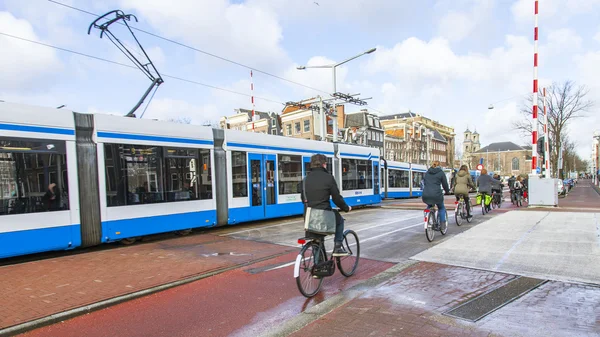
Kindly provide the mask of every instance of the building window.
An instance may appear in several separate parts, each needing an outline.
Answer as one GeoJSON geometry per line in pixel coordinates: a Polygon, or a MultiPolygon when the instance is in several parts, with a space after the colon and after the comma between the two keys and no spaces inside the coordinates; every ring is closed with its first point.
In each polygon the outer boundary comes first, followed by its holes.
{"type": "Polygon", "coordinates": [[[515,157],[515,158],[512,159],[512,170],[516,171],[520,170],[519,159],[515,157]]]}
{"type": "Polygon", "coordinates": [[[310,120],[305,120],[303,121],[304,125],[304,132],[310,132],[310,120]]]}
{"type": "Polygon", "coordinates": [[[365,160],[346,159],[342,159],[342,170],[343,190],[369,189],[372,188],[372,165],[371,161],[365,160]]]}
{"type": "Polygon", "coordinates": [[[286,127],[286,134],[289,136],[293,135],[292,134],[291,124],[287,124],[286,127]]]}
{"type": "Polygon", "coordinates": [[[0,215],[18,214],[65,210],[69,210],[68,187],[65,180],[66,174],[66,147],[64,141],[34,139],[32,140],[13,139],[6,137],[0,137],[0,215]],[[34,162],[41,163],[37,170],[30,165],[34,162]],[[52,189],[53,194],[49,193],[49,184],[53,184],[52,189]]]}
{"type": "Polygon", "coordinates": [[[272,135],[277,135],[277,130],[276,129],[272,129],[271,132],[272,135]]]}
{"type": "Polygon", "coordinates": [[[278,154],[278,171],[279,193],[280,195],[289,194],[295,194],[300,192],[298,188],[302,178],[302,156],[298,155],[286,155],[278,154]]]}
{"type": "Polygon", "coordinates": [[[274,127],[276,126],[276,117],[272,117],[271,120],[271,126],[274,127]]]}
{"type": "Polygon", "coordinates": [[[294,130],[295,134],[300,134],[301,132],[301,127],[300,122],[296,122],[294,125],[294,130]]]}

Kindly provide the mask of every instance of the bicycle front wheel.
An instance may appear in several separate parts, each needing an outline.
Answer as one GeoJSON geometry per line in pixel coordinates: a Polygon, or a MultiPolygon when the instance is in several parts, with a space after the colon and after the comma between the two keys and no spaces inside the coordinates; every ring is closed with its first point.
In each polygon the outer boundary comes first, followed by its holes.
{"type": "Polygon", "coordinates": [[[355,272],[357,268],[359,262],[360,256],[360,246],[359,239],[357,235],[354,231],[350,230],[346,230],[344,233],[344,239],[342,243],[343,248],[351,255],[347,255],[349,256],[336,257],[337,265],[340,271],[344,276],[348,277],[352,276],[355,272]]]}
{"type": "Polygon", "coordinates": [[[323,279],[322,277],[315,278],[312,273],[314,266],[318,263],[326,261],[325,253],[317,243],[312,242],[305,245],[301,250],[295,262],[294,275],[299,290],[302,295],[308,298],[312,297],[319,292],[322,285],[323,279]]]}

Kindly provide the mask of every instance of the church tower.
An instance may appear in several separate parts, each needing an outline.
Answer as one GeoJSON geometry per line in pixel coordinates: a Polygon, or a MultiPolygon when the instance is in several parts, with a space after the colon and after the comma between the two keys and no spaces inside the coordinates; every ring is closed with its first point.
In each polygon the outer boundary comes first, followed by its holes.
{"type": "Polygon", "coordinates": [[[472,152],[476,152],[477,151],[481,148],[480,141],[479,133],[475,129],[474,133],[472,135],[472,152]]]}
{"type": "Polygon", "coordinates": [[[464,156],[466,156],[472,152],[472,147],[473,143],[472,140],[472,136],[471,132],[468,127],[464,133],[463,152],[464,156]]]}

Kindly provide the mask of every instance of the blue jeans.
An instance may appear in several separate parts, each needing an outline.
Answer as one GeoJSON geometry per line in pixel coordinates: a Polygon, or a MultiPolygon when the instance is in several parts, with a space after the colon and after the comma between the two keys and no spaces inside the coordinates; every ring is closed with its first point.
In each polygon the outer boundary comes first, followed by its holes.
{"type": "Polygon", "coordinates": [[[336,227],[334,239],[334,242],[338,243],[342,243],[343,239],[344,225],[344,219],[337,210],[334,210],[334,211],[336,218],[336,227]]]}
{"type": "MultiPolygon", "coordinates": [[[[444,202],[436,204],[436,205],[438,209],[438,213],[440,220],[440,222],[446,222],[446,209],[444,203],[442,203],[444,202]]],[[[432,205],[428,205],[428,208],[432,208],[433,207],[432,205]]]]}

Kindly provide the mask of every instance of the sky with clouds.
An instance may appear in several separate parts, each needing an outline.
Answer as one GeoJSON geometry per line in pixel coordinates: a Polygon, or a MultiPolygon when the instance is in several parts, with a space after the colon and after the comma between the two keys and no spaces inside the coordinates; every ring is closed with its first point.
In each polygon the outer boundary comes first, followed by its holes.
{"type": "MultiPolygon", "coordinates": [[[[250,97],[233,93],[250,94],[250,70],[207,54],[216,55],[304,85],[294,84],[260,72],[254,72],[256,109],[281,112],[283,102],[294,101],[331,91],[331,72],[326,69],[295,70],[297,65],[322,65],[339,61],[374,47],[378,50],[341,66],[337,74],[337,90],[372,98],[369,107],[385,114],[413,111],[455,128],[459,145],[466,126],[481,132],[482,145],[497,141],[512,141],[523,145],[530,141],[511,129],[511,122],[521,117],[518,112],[532,88],[533,62],[533,0],[343,0],[172,0],[55,0],[100,15],[117,8],[140,19],[133,26],[206,52],[201,53],[140,32],[136,35],[161,73],[213,86],[204,86],[167,77],[156,93],[143,118],[168,118],[187,117],[198,124],[232,114],[234,108],[251,108],[250,97]],[[495,109],[488,110],[489,103],[495,103],[495,109]]],[[[64,104],[74,111],[126,114],[151,83],[140,71],[48,48],[0,35],[0,100],[55,107],[64,104]]],[[[578,142],[580,155],[589,158],[592,134],[600,125],[600,0],[541,0],[539,21],[540,35],[539,75],[542,87],[556,81],[573,80],[590,88],[589,98],[598,102],[585,118],[575,120],[569,128],[570,136],[578,142]]],[[[0,4],[0,32],[127,64],[132,64],[105,38],[100,39],[98,29],[88,35],[86,30],[95,17],[45,0],[2,0],[0,4]]],[[[123,26],[113,26],[115,34],[134,47],[123,26]]],[[[347,106],[350,111],[359,107],[347,106]]]]}

